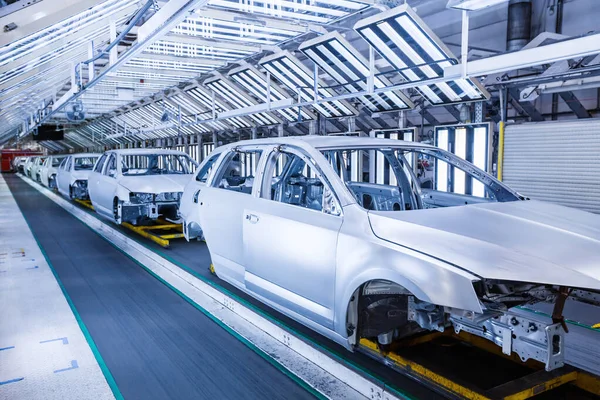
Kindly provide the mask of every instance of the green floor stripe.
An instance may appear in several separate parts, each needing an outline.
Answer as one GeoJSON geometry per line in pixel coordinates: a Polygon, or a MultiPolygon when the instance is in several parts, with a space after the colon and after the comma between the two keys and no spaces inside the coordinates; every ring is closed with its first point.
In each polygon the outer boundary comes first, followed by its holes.
{"type": "Polygon", "coordinates": [[[85,338],[92,351],[95,358],[114,396],[118,400],[125,400],[119,389],[108,367],[104,361],[90,333],[82,319],[60,278],[57,272],[54,268],[48,256],[43,247],[34,233],[32,228],[28,220],[25,216],[19,204],[15,201],[30,231],[42,253],[60,288],[68,303],[85,338]]]}

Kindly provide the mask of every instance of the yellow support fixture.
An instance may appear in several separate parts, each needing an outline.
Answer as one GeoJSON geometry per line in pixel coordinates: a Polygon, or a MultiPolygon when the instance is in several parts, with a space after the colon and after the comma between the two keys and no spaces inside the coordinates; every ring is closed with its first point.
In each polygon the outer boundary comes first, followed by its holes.
{"type": "Polygon", "coordinates": [[[159,225],[139,226],[135,226],[124,221],[121,225],[146,238],[165,248],[170,247],[170,240],[184,238],[184,234],[182,233],[158,234],[151,231],[156,230],[176,230],[180,232],[182,231],[181,224],[165,223],[159,225]]]}
{"type": "Polygon", "coordinates": [[[498,180],[503,181],[503,170],[504,148],[504,144],[505,126],[505,122],[501,121],[499,124],[499,134],[498,153],[497,170],[497,174],[498,180]]]}
{"type": "Polygon", "coordinates": [[[86,200],[74,199],[74,201],[83,206],[92,210],[94,210],[94,208],[90,200],[86,200]]]}
{"type": "Polygon", "coordinates": [[[467,399],[474,400],[490,400],[489,398],[478,393],[451,380],[442,376],[423,366],[394,353],[382,353],[376,343],[365,338],[361,338],[360,345],[372,352],[378,353],[383,356],[388,360],[394,363],[395,366],[418,378],[426,380],[446,391],[451,392],[467,399]]]}
{"type": "MultiPolygon", "coordinates": [[[[360,347],[383,358],[398,369],[420,380],[424,380],[448,393],[470,400],[525,400],[542,393],[550,391],[566,384],[572,384],[586,391],[596,395],[600,394],[600,378],[591,375],[568,366],[548,372],[539,367],[540,363],[536,363],[537,369],[532,369],[532,373],[521,378],[506,383],[489,390],[480,391],[472,389],[447,378],[433,371],[426,367],[393,352],[382,351],[376,343],[363,337],[360,341],[360,347]]],[[[423,344],[436,338],[445,336],[454,337],[479,347],[482,343],[469,335],[456,336],[444,333],[426,335],[400,343],[400,346],[423,344]]]]}

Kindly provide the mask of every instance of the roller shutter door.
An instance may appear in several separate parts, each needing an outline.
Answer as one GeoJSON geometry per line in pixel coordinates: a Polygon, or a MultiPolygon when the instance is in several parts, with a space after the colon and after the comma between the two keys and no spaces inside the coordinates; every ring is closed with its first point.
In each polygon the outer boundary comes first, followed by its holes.
{"type": "Polygon", "coordinates": [[[525,196],[593,212],[600,213],[600,119],[589,119],[564,122],[548,122],[507,125],[505,131],[505,148],[503,181],[525,196]]]}

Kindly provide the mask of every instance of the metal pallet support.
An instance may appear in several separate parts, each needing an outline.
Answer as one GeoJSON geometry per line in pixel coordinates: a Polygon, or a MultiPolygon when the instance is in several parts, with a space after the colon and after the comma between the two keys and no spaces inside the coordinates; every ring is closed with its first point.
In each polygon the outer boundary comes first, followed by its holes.
{"type": "MultiPolygon", "coordinates": [[[[173,223],[163,220],[157,220],[157,225],[137,226],[124,222],[122,226],[127,228],[141,236],[150,240],[165,248],[169,248],[170,244],[170,240],[184,238],[182,225],[173,223]],[[178,231],[175,233],[163,233],[161,234],[153,231],[178,231]]],[[[94,210],[92,203],[88,200],[75,199],[75,202],[89,209],[94,210]]]]}
{"type": "Polygon", "coordinates": [[[458,397],[473,400],[523,400],[554,389],[566,384],[572,384],[592,394],[600,395],[600,378],[568,366],[548,372],[544,370],[542,364],[529,360],[523,364],[518,357],[507,356],[498,351],[495,345],[463,331],[459,336],[450,331],[446,333],[433,332],[429,334],[409,339],[398,344],[402,347],[410,347],[425,343],[444,336],[453,338],[477,347],[494,354],[499,355],[526,366],[532,368],[532,373],[488,390],[479,391],[452,380],[422,365],[392,351],[384,351],[375,342],[364,338],[360,340],[360,346],[366,353],[384,360],[384,362],[400,372],[417,380],[428,384],[451,397],[458,397]]]}
{"type": "Polygon", "coordinates": [[[121,225],[146,238],[165,248],[169,248],[170,244],[170,240],[184,238],[183,229],[181,224],[177,224],[166,221],[158,220],[158,225],[140,226],[135,226],[124,221],[121,225]],[[169,233],[163,234],[157,233],[154,231],[179,231],[176,233],[169,233]]]}
{"type": "Polygon", "coordinates": [[[86,200],[74,199],[74,201],[83,206],[92,210],[94,210],[94,208],[90,200],[86,200]]]}

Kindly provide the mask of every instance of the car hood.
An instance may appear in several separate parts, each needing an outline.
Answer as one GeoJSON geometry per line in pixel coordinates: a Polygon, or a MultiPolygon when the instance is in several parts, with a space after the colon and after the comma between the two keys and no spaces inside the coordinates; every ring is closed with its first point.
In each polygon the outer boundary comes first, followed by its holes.
{"type": "Polygon", "coordinates": [[[183,192],[185,186],[193,175],[189,174],[184,175],[155,175],[133,176],[125,176],[121,177],[119,183],[131,192],[153,193],[174,192],[183,192]]]}
{"type": "Polygon", "coordinates": [[[78,180],[88,180],[89,176],[92,171],[93,170],[73,170],[71,173],[71,178],[73,181],[78,180]]]}
{"type": "Polygon", "coordinates": [[[502,203],[493,203],[399,212],[385,212],[369,211],[369,217],[373,233],[380,238],[442,260],[483,278],[559,285],[600,290],[600,215],[539,201],[517,201],[502,203]]]}

